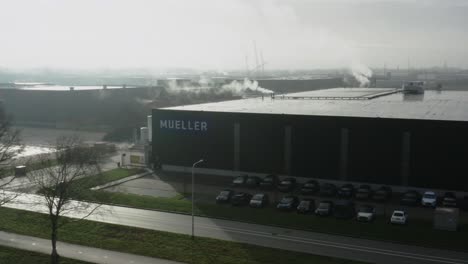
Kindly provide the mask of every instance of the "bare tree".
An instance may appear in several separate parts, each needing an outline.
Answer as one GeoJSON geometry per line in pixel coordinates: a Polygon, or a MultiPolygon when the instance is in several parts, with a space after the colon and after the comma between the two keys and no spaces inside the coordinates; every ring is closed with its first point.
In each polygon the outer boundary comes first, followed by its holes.
{"type": "Polygon", "coordinates": [[[23,148],[20,143],[19,130],[12,129],[11,124],[11,117],[7,115],[0,101],[0,206],[10,201],[15,198],[15,194],[10,192],[5,192],[5,190],[15,177],[13,174],[13,158],[23,150],[23,148]]]}
{"type": "Polygon", "coordinates": [[[54,155],[44,155],[39,159],[42,169],[31,171],[28,176],[31,181],[39,187],[38,193],[43,196],[45,206],[47,207],[51,226],[51,241],[52,245],[51,260],[51,264],[56,264],[60,262],[60,258],[56,246],[58,238],[58,230],[66,223],[70,221],[61,221],[61,218],[69,213],[85,212],[83,216],[76,221],[78,221],[87,217],[96,211],[99,206],[94,204],[74,201],[74,199],[83,197],[89,187],[84,184],[82,178],[100,174],[99,161],[99,153],[93,148],[85,146],[79,138],[75,137],[62,137],[57,140],[54,155]]]}

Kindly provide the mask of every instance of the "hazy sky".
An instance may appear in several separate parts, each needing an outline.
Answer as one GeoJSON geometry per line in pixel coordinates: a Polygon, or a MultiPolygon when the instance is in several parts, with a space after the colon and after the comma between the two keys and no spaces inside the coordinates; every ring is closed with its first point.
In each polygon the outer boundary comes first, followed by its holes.
{"type": "Polygon", "coordinates": [[[408,57],[412,66],[425,66],[442,65],[446,60],[448,65],[468,67],[468,1],[450,0],[270,0],[78,0],[71,1],[62,0],[0,0],[0,67],[36,67],[41,66],[74,68],[119,67],[185,67],[205,69],[245,69],[247,55],[250,68],[255,65],[254,42],[256,42],[258,58],[262,53],[268,69],[285,69],[345,67],[357,62],[380,68],[385,63],[390,67],[407,67],[408,57]]]}

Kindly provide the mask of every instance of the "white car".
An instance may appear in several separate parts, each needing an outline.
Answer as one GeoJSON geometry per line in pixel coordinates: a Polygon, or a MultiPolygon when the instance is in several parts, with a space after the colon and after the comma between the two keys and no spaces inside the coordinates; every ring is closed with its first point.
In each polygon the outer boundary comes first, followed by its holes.
{"type": "Polygon", "coordinates": [[[390,221],[391,224],[407,224],[408,220],[408,215],[405,211],[399,210],[395,210],[392,215],[390,221]]]}
{"type": "Polygon", "coordinates": [[[357,215],[357,220],[361,222],[370,222],[374,220],[375,218],[375,209],[373,206],[367,205],[362,205],[359,209],[357,215]]]}
{"type": "Polygon", "coordinates": [[[437,195],[432,191],[426,191],[423,195],[421,199],[421,202],[422,206],[435,207],[436,207],[437,203],[437,195]]]}

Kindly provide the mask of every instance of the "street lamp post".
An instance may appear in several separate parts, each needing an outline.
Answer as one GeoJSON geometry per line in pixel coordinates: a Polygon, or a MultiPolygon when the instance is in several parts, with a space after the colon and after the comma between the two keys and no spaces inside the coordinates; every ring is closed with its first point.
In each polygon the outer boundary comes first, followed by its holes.
{"type": "Polygon", "coordinates": [[[192,234],[191,238],[194,239],[194,202],[195,204],[194,195],[195,192],[194,187],[195,186],[194,179],[194,169],[196,165],[205,161],[202,159],[198,160],[200,161],[195,162],[192,166],[192,234]]]}

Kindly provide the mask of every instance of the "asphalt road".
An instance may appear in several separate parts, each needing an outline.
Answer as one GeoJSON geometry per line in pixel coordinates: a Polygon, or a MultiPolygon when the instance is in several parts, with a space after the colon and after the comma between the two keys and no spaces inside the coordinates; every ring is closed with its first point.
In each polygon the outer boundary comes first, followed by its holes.
{"type": "MultiPolygon", "coordinates": [[[[309,253],[377,263],[400,264],[439,263],[462,264],[468,264],[468,253],[466,253],[404,245],[393,243],[361,239],[303,231],[244,223],[200,217],[195,217],[195,235],[200,236],[220,239],[294,251],[309,253]]],[[[104,222],[164,231],[186,234],[191,234],[191,217],[192,216],[113,206],[101,206],[95,214],[91,215],[88,219],[104,222]]],[[[15,201],[5,206],[9,207],[33,211],[45,212],[45,208],[38,203],[42,198],[36,195],[28,194],[21,194],[15,201]]],[[[75,203],[84,205],[82,210],[75,209],[69,216],[74,217],[82,217],[95,206],[83,203],[77,202],[75,203]]]]}

